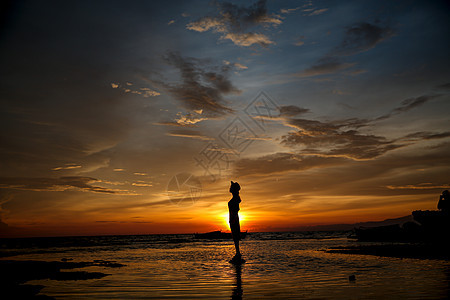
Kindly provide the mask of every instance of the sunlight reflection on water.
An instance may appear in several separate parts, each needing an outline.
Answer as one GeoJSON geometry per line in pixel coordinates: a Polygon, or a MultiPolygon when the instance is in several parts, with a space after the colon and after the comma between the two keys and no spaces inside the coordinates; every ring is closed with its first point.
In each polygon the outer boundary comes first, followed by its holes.
{"type": "Polygon", "coordinates": [[[247,261],[240,269],[227,262],[233,255],[233,245],[227,241],[178,243],[154,245],[150,244],[87,247],[64,253],[22,255],[20,259],[58,260],[69,257],[77,261],[90,261],[97,259],[117,261],[127,266],[115,269],[96,267],[89,267],[81,270],[103,272],[111,275],[101,279],[78,281],[35,280],[29,283],[45,285],[42,294],[65,298],[118,299],[168,298],[187,299],[201,298],[208,299],[260,299],[264,298],[287,299],[372,299],[376,298],[403,299],[443,299],[447,297],[450,265],[449,261],[390,258],[382,258],[373,256],[326,253],[320,250],[349,243],[344,237],[335,239],[299,239],[275,240],[253,239],[242,241],[242,251],[247,261]],[[352,274],[356,276],[356,281],[350,282],[347,278],[352,274]]]}

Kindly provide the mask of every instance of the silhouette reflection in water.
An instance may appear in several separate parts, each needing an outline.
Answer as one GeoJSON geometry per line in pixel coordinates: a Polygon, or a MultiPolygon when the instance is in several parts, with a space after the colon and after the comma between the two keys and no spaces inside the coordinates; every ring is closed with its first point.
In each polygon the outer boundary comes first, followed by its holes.
{"type": "Polygon", "coordinates": [[[243,293],[241,276],[242,272],[242,265],[240,264],[234,264],[235,276],[235,278],[236,280],[233,288],[232,291],[231,299],[242,299],[243,293]]]}

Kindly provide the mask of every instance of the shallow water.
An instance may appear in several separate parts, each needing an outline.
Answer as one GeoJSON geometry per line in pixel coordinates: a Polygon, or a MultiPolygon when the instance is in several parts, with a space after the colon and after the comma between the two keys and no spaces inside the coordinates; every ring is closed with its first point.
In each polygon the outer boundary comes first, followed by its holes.
{"type": "MultiPolygon", "coordinates": [[[[339,299],[445,299],[449,296],[450,262],[445,260],[384,258],[374,256],[327,253],[322,251],[331,247],[354,244],[343,235],[287,233],[263,233],[252,235],[242,242],[242,252],[247,262],[239,268],[227,262],[234,255],[232,241],[198,241],[187,235],[171,236],[151,236],[87,238],[83,244],[78,240],[42,243],[36,242],[28,254],[4,258],[11,260],[42,260],[53,261],[65,258],[75,261],[92,261],[98,259],[118,262],[127,265],[121,268],[88,267],[81,270],[103,272],[112,275],[99,279],[72,281],[36,280],[28,282],[46,286],[40,293],[59,298],[120,299],[159,299],[164,298],[187,299],[339,299]],[[356,280],[352,282],[347,278],[355,274],[356,280]]],[[[3,245],[3,251],[11,250],[12,246],[3,245]]]]}

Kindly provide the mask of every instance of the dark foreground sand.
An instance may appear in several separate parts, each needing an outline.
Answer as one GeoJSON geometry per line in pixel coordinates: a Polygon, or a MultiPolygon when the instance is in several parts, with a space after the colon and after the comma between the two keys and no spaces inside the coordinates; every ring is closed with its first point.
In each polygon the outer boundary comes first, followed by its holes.
{"type": "Polygon", "coordinates": [[[31,280],[49,279],[56,280],[82,280],[103,278],[109,274],[99,272],[71,271],[62,271],[64,270],[77,269],[92,266],[96,266],[112,268],[116,268],[124,266],[124,265],[113,262],[98,260],[91,262],[69,262],[65,261],[61,262],[55,261],[50,262],[40,261],[22,261],[6,260],[0,262],[0,284],[1,294],[3,295],[2,299],[55,299],[45,295],[37,295],[44,286],[23,284],[31,280]]]}

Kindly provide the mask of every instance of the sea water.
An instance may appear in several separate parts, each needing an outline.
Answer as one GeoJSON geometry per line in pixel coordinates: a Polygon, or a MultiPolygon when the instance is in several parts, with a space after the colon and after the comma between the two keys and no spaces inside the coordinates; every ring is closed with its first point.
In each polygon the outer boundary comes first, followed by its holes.
{"type": "Polygon", "coordinates": [[[99,260],[112,261],[126,265],[120,268],[87,267],[79,270],[105,273],[109,275],[100,279],[94,279],[73,281],[34,280],[27,283],[46,286],[40,292],[46,295],[64,299],[218,299],[426,299],[445,299],[449,297],[450,262],[445,260],[380,257],[368,255],[358,255],[327,253],[323,250],[335,247],[353,245],[358,243],[347,238],[345,233],[253,233],[240,243],[246,263],[239,266],[228,263],[235,253],[232,241],[224,240],[196,240],[193,235],[156,235],[50,238],[0,240],[1,250],[5,260],[35,260],[54,261],[69,260],[75,262],[99,260]],[[355,275],[355,280],[348,280],[351,275],[355,275]]]}

